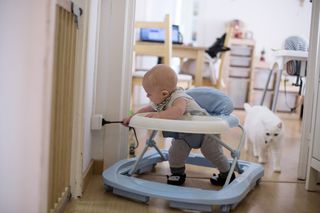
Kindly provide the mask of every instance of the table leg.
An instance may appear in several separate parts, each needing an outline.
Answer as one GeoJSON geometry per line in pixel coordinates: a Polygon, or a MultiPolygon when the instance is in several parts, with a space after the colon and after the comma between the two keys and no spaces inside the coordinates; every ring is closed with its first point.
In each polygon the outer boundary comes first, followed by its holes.
{"type": "Polygon", "coordinates": [[[202,74],[203,66],[204,56],[204,52],[203,50],[199,50],[197,53],[196,65],[195,80],[195,86],[202,86],[202,74]]]}
{"type": "Polygon", "coordinates": [[[272,106],[271,110],[274,112],[276,112],[276,108],[278,97],[280,87],[281,79],[283,68],[284,67],[280,67],[277,63],[275,64],[274,65],[272,69],[274,70],[277,69],[276,71],[277,71],[276,83],[273,96],[272,106]]]}

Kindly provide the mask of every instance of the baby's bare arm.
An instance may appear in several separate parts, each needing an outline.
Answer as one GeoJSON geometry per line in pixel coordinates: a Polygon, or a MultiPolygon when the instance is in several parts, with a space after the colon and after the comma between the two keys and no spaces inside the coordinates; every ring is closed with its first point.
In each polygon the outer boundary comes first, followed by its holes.
{"type": "Polygon", "coordinates": [[[129,123],[133,115],[137,114],[138,113],[150,112],[154,112],[155,111],[150,105],[146,105],[148,106],[145,106],[141,108],[136,112],[132,115],[128,117],[123,119],[122,121],[123,125],[128,126],[129,123]]]}
{"type": "Polygon", "coordinates": [[[153,118],[172,119],[177,119],[181,118],[184,114],[186,110],[187,103],[185,99],[183,98],[177,98],[173,103],[171,107],[170,107],[164,111],[158,112],[154,112],[147,115],[145,116],[148,117],[153,118]]]}

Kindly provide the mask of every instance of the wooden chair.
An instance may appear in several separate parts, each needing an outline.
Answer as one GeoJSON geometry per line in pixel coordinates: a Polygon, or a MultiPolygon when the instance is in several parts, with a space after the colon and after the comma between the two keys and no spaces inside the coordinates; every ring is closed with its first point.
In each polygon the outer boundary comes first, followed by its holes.
{"type": "MultiPolygon", "coordinates": [[[[164,42],[162,43],[147,42],[135,41],[133,56],[135,60],[136,55],[143,55],[161,57],[164,64],[171,66],[172,52],[172,28],[170,16],[166,14],[164,22],[135,22],[135,29],[148,28],[155,28],[164,30],[165,34],[164,42]]],[[[132,77],[131,100],[131,109],[134,110],[134,101],[135,99],[134,94],[134,90],[135,86],[141,86],[143,77],[146,71],[135,71],[135,64],[134,67],[132,77]]],[[[178,74],[178,86],[185,88],[190,88],[192,85],[192,77],[188,75],[184,75],[178,74]]]]}

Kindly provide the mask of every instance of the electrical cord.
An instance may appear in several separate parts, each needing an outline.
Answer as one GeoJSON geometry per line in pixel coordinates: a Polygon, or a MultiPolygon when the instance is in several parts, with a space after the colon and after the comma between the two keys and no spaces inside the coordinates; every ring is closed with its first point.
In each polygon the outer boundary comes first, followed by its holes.
{"type": "MultiPolygon", "coordinates": [[[[129,127],[129,131],[131,131],[132,130],[134,134],[136,142],[135,146],[130,146],[130,154],[135,152],[133,151],[138,148],[139,144],[138,138],[137,135],[135,128],[131,127],[129,127]]],[[[106,125],[107,124],[119,123],[123,124],[123,122],[121,121],[108,121],[104,119],[102,119],[102,126],[106,125]]]]}
{"type": "Polygon", "coordinates": [[[124,123],[121,121],[108,121],[104,119],[102,119],[102,126],[104,126],[106,124],[119,123],[124,123]]]}
{"type": "Polygon", "coordinates": [[[135,144],[134,149],[138,148],[139,144],[138,138],[136,132],[135,128],[131,127],[129,127],[129,131],[132,130],[133,130],[136,142],[136,146],[135,144]]]}

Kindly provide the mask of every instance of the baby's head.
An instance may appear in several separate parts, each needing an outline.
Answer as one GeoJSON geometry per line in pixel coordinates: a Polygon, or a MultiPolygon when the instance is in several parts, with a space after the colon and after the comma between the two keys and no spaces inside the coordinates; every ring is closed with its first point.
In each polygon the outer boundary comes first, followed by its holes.
{"type": "Polygon", "coordinates": [[[172,92],[176,90],[177,82],[177,76],[174,70],[168,66],[163,64],[160,64],[155,66],[151,69],[144,75],[142,84],[147,94],[147,96],[153,103],[158,104],[162,102],[164,100],[171,95],[172,92]]]}

